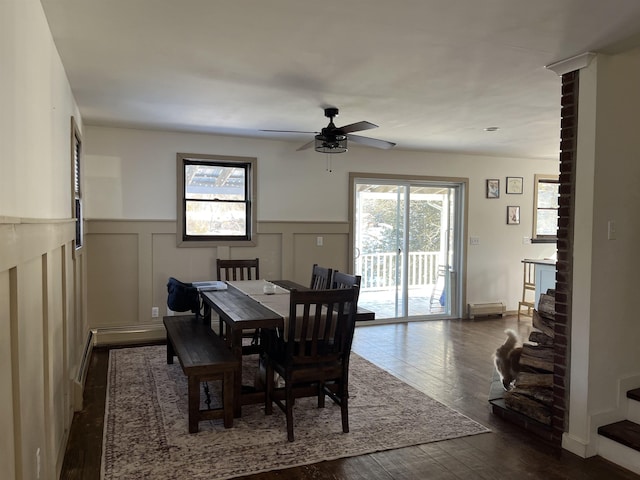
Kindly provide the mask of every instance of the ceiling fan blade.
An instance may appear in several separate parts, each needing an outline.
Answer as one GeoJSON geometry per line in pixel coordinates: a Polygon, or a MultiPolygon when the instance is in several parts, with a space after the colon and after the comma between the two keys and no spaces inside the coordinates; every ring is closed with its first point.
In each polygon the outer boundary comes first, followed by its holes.
{"type": "Polygon", "coordinates": [[[377,139],[355,135],[347,135],[348,140],[361,144],[377,148],[385,149],[389,149],[396,145],[395,143],[377,139]]]}
{"type": "Polygon", "coordinates": [[[338,128],[343,132],[348,133],[376,128],[379,126],[367,121],[361,121],[355,123],[346,125],[338,128]]]}
{"type": "Polygon", "coordinates": [[[296,151],[300,151],[308,149],[312,147],[315,143],[315,139],[303,145],[296,150],[296,151]]]}
{"type": "Polygon", "coordinates": [[[318,134],[321,132],[301,131],[279,130],[274,130],[262,129],[258,131],[267,132],[286,133],[294,133],[313,134],[318,134]]]}

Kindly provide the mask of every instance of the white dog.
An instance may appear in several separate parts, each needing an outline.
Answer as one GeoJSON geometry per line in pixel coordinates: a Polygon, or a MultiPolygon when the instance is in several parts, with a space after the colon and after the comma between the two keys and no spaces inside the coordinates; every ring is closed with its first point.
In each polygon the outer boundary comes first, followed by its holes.
{"type": "Polygon", "coordinates": [[[513,330],[509,329],[505,331],[507,338],[502,346],[495,350],[493,358],[496,369],[500,375],[503,386],[505,390],[511,389],[520,369],[520,358],[522,351],[522,347],[515,347],[519,342],[518,334],[513,330]]]}

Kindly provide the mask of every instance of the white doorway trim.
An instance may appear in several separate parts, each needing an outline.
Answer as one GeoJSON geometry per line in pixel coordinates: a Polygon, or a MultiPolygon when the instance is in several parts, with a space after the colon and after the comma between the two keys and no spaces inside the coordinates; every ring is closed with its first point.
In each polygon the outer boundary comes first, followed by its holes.
{"type": "Polygon", "coordinates": [[[451,220],[455,224],[453,231],[456,238],[451,239],[453,255],[450,260],[451,266],[449,291],[450,299],[449,311],[451,315],[418,315],[406,317],[389,318],[384,321],[421,321],[430,319],[453,318],[461,318],[465,317],[466,293],[466,272],[467,246],[464,240],[467,236],[468,188],[468,178],[405,175],[389,174],[379,174],[356,172],[349,172],[349,237],[348,262],[351,270],[355,270],[355,262],[356,254],[355,249],[356,223],[356,185],[369,182],[374,184],[378,181],[383,184],[400,183],[416,184],[430,186],[438,186],[455,189],[455,217],[451,220]]]}

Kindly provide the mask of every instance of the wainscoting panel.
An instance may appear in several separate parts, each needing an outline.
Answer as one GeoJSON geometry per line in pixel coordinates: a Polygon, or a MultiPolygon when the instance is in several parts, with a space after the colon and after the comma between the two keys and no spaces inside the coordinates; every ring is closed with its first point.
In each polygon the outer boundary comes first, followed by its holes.
{"type": "Polygon", "coordinates": [[[91,328],[127,324],[133,324],[138,322],[138,301],[139,297],[138,280],[139,265],[138,244],[138,235],[132,234],[94,235],[87,235],[85,245],[87,256],[87,286],[88,316],[91,328]]]}
{"type": "Polygon", "coordinates": [[[216,279],[215,263],[217,258],[260,258],[260,277],[267,279],[291,279],[303,284],[308,284],[312,265],[317,263],[347,272],[348,226],[347,222],[259,222],[256,245],[249,247],[224,246],[220,247],[176,247],[176,221],[134,220],[87,220],[86,225],[86,244],[89,328],[97,330],[99,344],[113,338],[125,343],[128,334],[137,341],[156,338],[163,316],[167,314],[166,299],[166,283],[170,276],[189,282],[216,279]],[[152,317],[152,307],[158,307],[158,317],[152,317]],[[318,246],[318,237],[322,237],[323,246],[318,246]]]}
{"type": "Polygon", "coordinates": [[[76,293],[81,297],[84,287],[81,283],[74,287],[76,260],[83,255],[79,252],[75,260],[68,252],[73,250],[74,220],[25,219],[0,217],[0,327],[3,333],[0,337],[0,360],[5,367],[0,374],[0,401],[3,407],[0,417],[0,429],[3,433],[0,443],[0,461],[8,478],[38,478],[38,461],[42,479],[42,472],[60,472],[74,407],[71,382],[80,359],[75,355],[81,347],[74,344],[80,340],[83,321],[82,310],[70,313],[71,305],[83,304],[82,299],[75,299],[76,293]]]}

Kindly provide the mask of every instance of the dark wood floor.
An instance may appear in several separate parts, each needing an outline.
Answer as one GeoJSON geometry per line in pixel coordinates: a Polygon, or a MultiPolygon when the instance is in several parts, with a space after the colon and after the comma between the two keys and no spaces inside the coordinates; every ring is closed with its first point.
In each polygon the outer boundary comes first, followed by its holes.
{"type": "MultiPolygon", "coordinates": [[[[543,479],[640,479],[639,477],[598,457],[583,459],[555,447],[490,413],[488,402],[489,386],[493,372],[491,354],[503,341],[505,328],[516,328],[524,339],[528,336],[530,321],[524,320],[519,323],[514,317],[480,320],[433,321],[371,326],[357,328],[353,348],[355,352],[386,369],[434,398],[474,419],[491,429],[492,433],[349,458],[246,477],[254,480],[281,479],[360,479],[364,480],[413,479],[512,479],[516,478],[543,479]]],[[[95,349],[92,357],[85,390],[85,409],[74,416],[61,479],[99,480],[108,349],[95,349]]]]}

